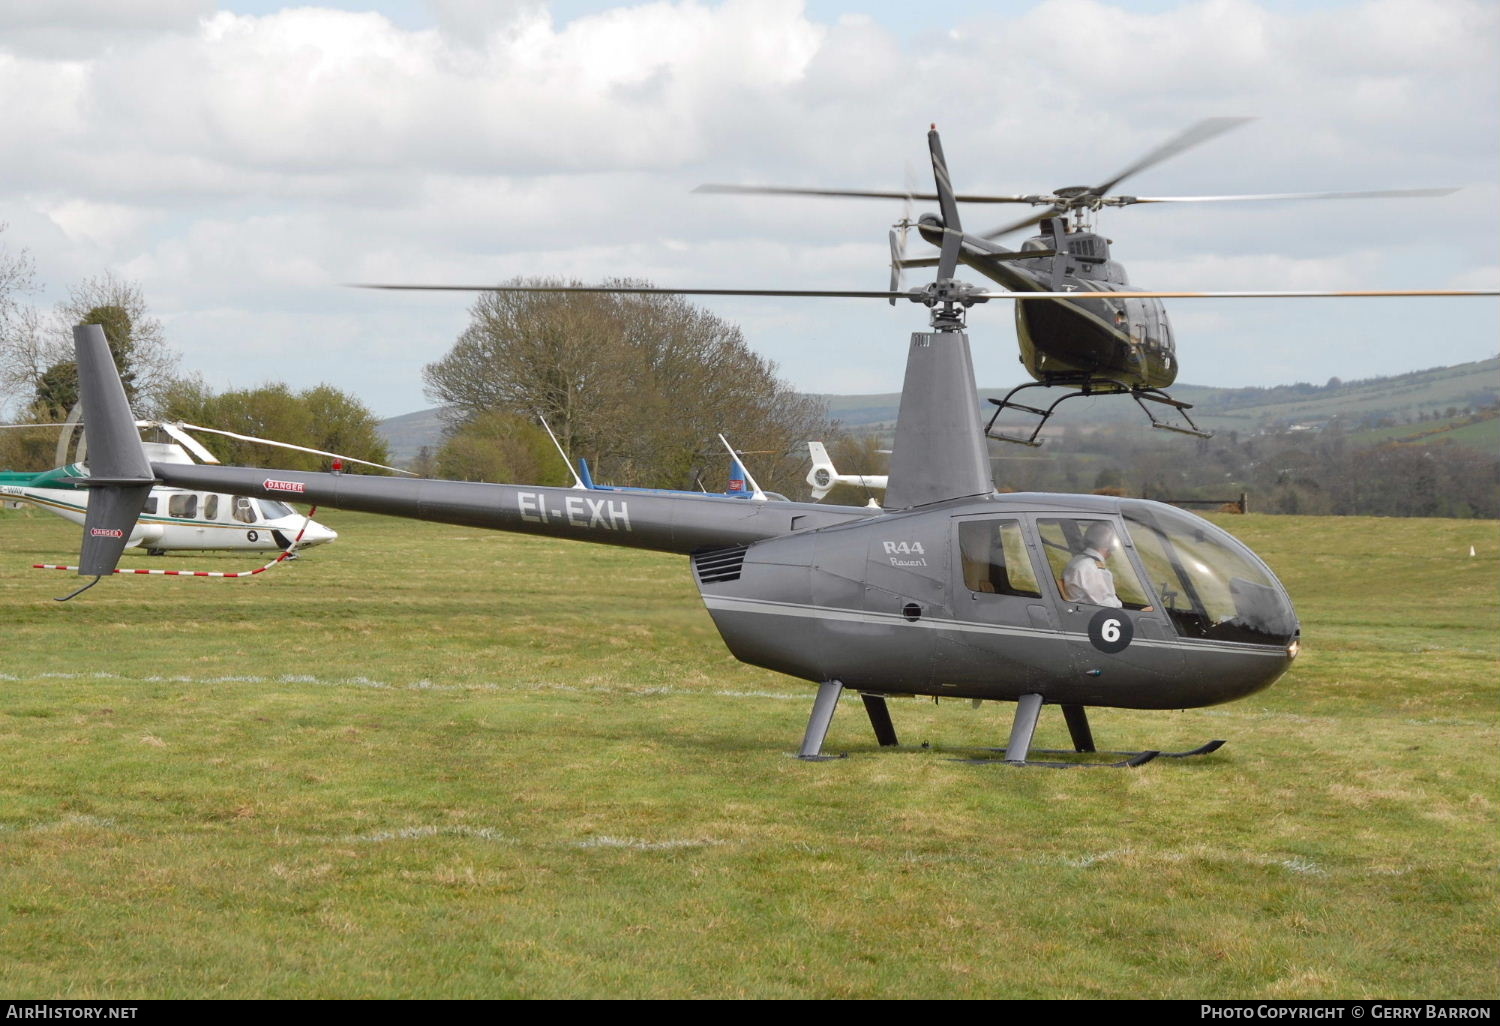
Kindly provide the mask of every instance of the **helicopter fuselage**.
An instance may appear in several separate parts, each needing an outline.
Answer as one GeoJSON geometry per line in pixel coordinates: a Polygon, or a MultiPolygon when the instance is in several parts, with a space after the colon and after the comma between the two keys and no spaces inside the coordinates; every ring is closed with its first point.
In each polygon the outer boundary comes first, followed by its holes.
{"type": "Polygon", "coordinates": [[[1009,701],[1037,693],[1049,704],[1168,709],[1208,706],[1240,698],[1271,685],[1290,666],[1300,630],[1285,592],[1265,565],[1231,536],[1199,518],[1157,503],[1091,496],[1013,493],[961,500],[696,555],[693,568],[706,605],[731,652],[740,660],[812,681],[835,679],[867,693],[926,695],[1009,701]],[[1081,557],[1087,528],[1103,521],[1121,542],[1107,554],[1121,606],[1098,605],[1068,593],[1067,567],[1081,557]]]}
{"type": "MultiPolygon", "coordinates": [[[[959,261],[1012,292],[1067,291],[1118,293],[1118,298],[1029,301],[1014,304],[1021,363],[1038,383],[1066,385],[1112,381],[1131,388],[1164,389],[1175,381],[1178,370],[1173,336],[1164,305],[1160,299],[1134,297],[1124,267],[1110,258],[1108,239],[1092,232],[1066,230],[1061,218],[1044,223],[1045,233],[1027,240],[1018,252],[965,233],[959,261]]],[[[939,220],[930,215],[917,224],[925,239],[940,247],[939,220]]]]}

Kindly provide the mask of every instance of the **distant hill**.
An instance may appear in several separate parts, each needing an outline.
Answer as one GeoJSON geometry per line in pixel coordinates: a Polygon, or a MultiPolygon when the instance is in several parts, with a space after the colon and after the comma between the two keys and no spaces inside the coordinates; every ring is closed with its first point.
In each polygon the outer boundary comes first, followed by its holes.
{"type": "Polygon", "coordinates": [[[393,463],[397,466],[408,466],[415,462],[422,448],[427,447],[435,451],[441,443],[444,424],[441,418],[442,408],[433,408],[394,417],[377,423],[377,430],[386,443],[393,463]]]}
{"type": "MultiPolygon", "coordinates": [[[[1372,442],[1413,438],[1441,439],[1493,453],[1500,447],[1500,415],[1469,412],[1500,407],[1500,359],[1496,358],[1386,377],[1345,382],[1334,379],[1322,385],[1302,383],[1264,388],[1229,389],[1190,385],[1174,386],[1172,395],[1194,405],[1192,413],[1199,425],[1215,432],[1253,433],[1261,430],[1323,426],[1338,417],[1354,440],[1372,442]]],[[[893,429],[901,400],[899,393],[816,396],[828,404],[829,414],[845,428],[859,432],[887,432],[893,429]]],[[[414,462],[421,448],[440,446],[443,426],[440,409],[433,408],[385,420],[377,426],[398,466],[414,462]]],[[[1095,429],[1124,422],[1141,423],[1145,418],[1128,396],[1072,400],[1061,408],[1054,425],[1095,429]]],[[[1040,407],[1042,395],[1061,396],[1063,389],[1033,390],[1026,402],[1040,407]]],[[[979,389],[980,400],[1003,396],[1008,389],[979,389]]]]}
{"type": "MultiPolygon", "coordinates": [[[[1449,422],[1452,441],[1477,447],[1493,442],[1498,425],[1476,426],[1467,413],[1500,405],[1500,359],[1496,358],[1387,377],[1345,382],[1334,379],[1322,385],[1303,383],[1265,388],[1229,389],[1190,385],[1173,386],[1172,395],[1194,405],[1192,416],[1207,430],[1251,432],[1273,428],[1320,427],[1339,417],[1350,431],[1397,429],[1388,438],[1420,433],[1443,434],[1437,421],[1449,422]]],[[[848,429],[886,432],[893,428],[901,399],[898,393],[824,397],[831,415],[848,429]]],[[[1096,427],[1143,418],[1132,399],[1123,396],[1072,400],[1061,408],[1053,424],[1096,427]]],[[[1064,394],[1064,389],[1035,389],[1020,401],[1039,407],[1064,394]]],[[[980,401],[1003,396],[1007,390],[979,389],[980,401]]]]}

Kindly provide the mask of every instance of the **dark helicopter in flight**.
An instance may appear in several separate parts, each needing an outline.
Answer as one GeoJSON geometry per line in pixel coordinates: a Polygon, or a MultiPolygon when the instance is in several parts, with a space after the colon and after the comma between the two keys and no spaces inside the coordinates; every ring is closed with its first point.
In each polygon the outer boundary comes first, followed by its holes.
{"type": "MultiPolygon", "coordinates": [[[[698,187],[697,192],[940,201],[946,191],[954,203],[1023,204],[1046,208],[1017,221],[982,233],[960,232],[958,260],[1012,293],[1073,293],[1069,298],[1015,304],[1015,320],[1021,362],[1033,379],[999,399],[986,431],[999,440],[1035,445],[1045,422],[1063,401],[1079,396],[1130,394],[1155,426],[1202,436],[1187,411],[1192,405],[1173,398],[1166,390],[1176,380],[1179,368],[1173,334],[1162,299],[1133,287],[1123,266],[1111,257],[1112,240],[1094,231],[1094,216],[1104,208],[1146,203],[1269,200],[1338,199],[1442,196],[1457,191],[1452,188],[1212,196],[1132,196],[1111,193],[1126,179],[1252,119],[1220,117],[1200,121],[1096,186],[1068,186],[1043,194],[1015,195],[952,194],[948,183],[934,193],[713,184],[698,187]],[[995,421],[1006,409],[1039,418],[1027,438],[994,433],[995,421]],[[1043,409],[1014,401],[1027,389],[1048,387],[1074,389],[1043,409]],[[1040,232],[1011,251],[993,240],[1037,224],[1040,232]],[[1187,426],[1172,423],[1172,409],[1181,415],[1187,426]],[[1165,410],[1162,418],[1153,413],[1148,401],[1165,410]]],[[[899,290],[903,269],[938,266],[940,257],[905,257],[906,232],[914,226],[924,240],[939,248],[959,224],[956,207],[942,206],[941,213],[928,213],[913,221],[907,214],[890,230],[892,293],[899,290]]]]}
{"type": "MultiPolygon", "coordinates": [[[[78,573],[98,579],[114,571],[135,520],[155,484],[317,504],[446,523],[616,545],[687,556],[705,606],[731,652],[739,659],[819,685],[798,755],[817,760],[842,693],[857,690],[881,746],[898,744],[886,697],[920,695],[1017,703],[1003,762],[1026,764],[1042,705],[1061,705],[1076,752],[1096,751],[1085,708],[1182,709],[1228,702],[1270,686],[1288,669],[1300,648],[1300,624],[1282,584],[1250,549],[1207,520],[1157,502],[1106,496],[995,492],[964,321],[969,307],[1011,294],[986,291],[954,278],[965,245],[936,129],[928,141],[944,220],[935,282],[906,292],[538,286],[379,285],[399,289],[718,295],[840,296],[906,300],[929,307],[931,330],[911,334],[884,508],[750,501],[719,495],[596,492],[589,489],[411,479],[152,462],[144,451],[101,328],[74,328],[80,388],[89,442],[89,476],[77,482],[96,491],[86,516],[78,573]]],[[[1218,749],[1217,740],[1187,753],[1132,752],[1110,765],[1136,765],[1161,755],[1197,755],[1218,749]]],[[[1017,298],[1044,301],[1073,295],[1033,291],[1017,298]]]]}

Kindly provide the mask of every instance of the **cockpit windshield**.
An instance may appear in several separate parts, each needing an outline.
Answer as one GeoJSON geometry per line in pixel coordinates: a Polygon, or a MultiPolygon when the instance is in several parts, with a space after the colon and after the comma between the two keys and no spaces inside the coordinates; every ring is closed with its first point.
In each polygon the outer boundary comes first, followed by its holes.
{"type": "Polygon", "coordinates": [[[1297,620],[1284,591],[1264,564],[1233,537],[1204,520],[1172,508],[1155,504],[1122,502],[1122,511],[1133,545],[1174,627],[1184,637],[1286,646],[1297,633],[1297,620]]]}
{"type": "Polygon", "coordinates": [[[285,504],[275,500],[263,499],[257,500],[265,519],[271,520],[295,514],[293,510],[285,504]]]}

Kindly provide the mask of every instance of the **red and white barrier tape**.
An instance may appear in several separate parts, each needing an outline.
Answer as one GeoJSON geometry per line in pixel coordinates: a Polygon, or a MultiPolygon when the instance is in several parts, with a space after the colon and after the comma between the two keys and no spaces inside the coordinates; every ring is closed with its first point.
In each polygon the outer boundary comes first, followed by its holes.
{"type": "MultiPolygon", "coordinates": [[[[271,561],[255,569],[238,572],[225,572],[147,569],[114,569],[112,573],[119,574],[204,577],[219,578],[242,578],[257,575],[288,559],[294,555],[317,509],[314,505],[305,517],[305,522],[290,546],[271,561]]],[[[51,564],[33,564],[31,568],[55,570],[78,571],[78,566],[51,564]]]]}

